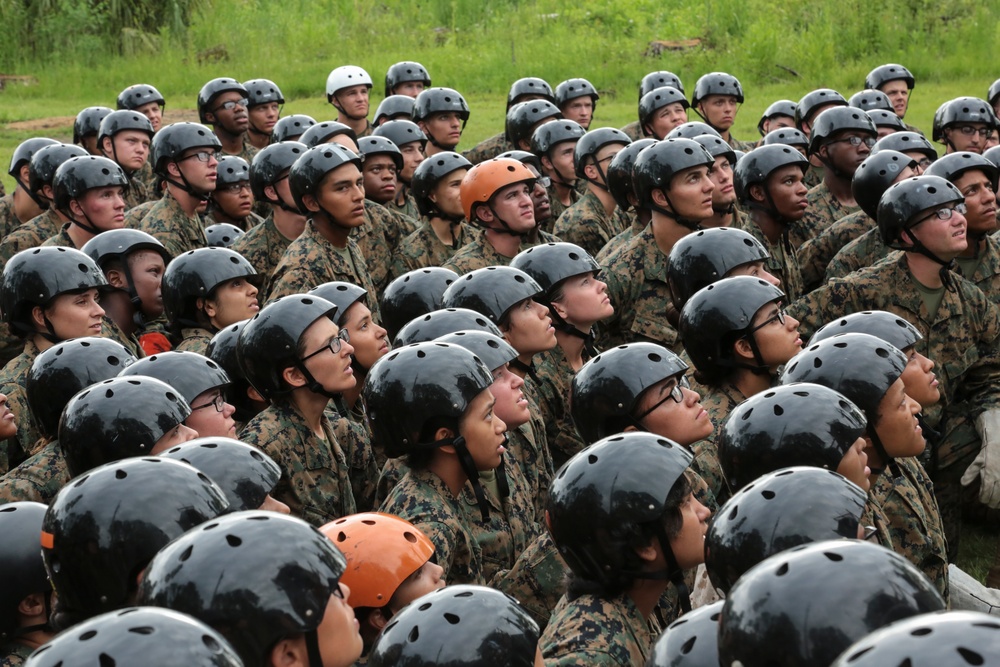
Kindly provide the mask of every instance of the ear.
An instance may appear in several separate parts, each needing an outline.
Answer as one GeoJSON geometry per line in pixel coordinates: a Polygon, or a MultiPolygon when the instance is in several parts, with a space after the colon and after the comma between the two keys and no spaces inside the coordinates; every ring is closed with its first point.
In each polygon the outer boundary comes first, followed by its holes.
{"type": "Polygon", "coordinates": [[[828,152],[828,148],[829,144],[823,144],[817,149],[816,155],[821,158],[829,158],[828,152]]]}
{"type": "Polygon", "coordinates": [[[205,113],[206,123],[209,124],[213,124],[216,122],[216,118],[213,112],[207,112],[205,113]]]}
{"type": "Polygon", "coordinates": [[[739,338],[734,345],[734,352],[737,357],[753,361],[754,357],[753,350],[749,342],[746,338],[739,338]]]}
{"type": "Polygon", "coordinates": [[[900,231],[899,240],[904,243],[910,246],[914,246],[917,240],[911,229],[904,229],[900,231]]]}
{"type": "Polygon", "coordinates": [[[548,155],[540,155],[540,161],[544,169],[548,171],[553,171],[554,169],[552,161],[548,155]]]}
{"type": "Polygon", "coordinates": [[[310,194],[306,194],[302,196],[302,202],[310,212],[320,212],[320,207],[314,195],[310,194]]]}
{"type": "Polygon", "coordinates": [[[281,377],[288,385],[294,388],[304,387],[307,383],[305,376],[299,368],[295,366],[288,366],[282,372],[281,377]]]}
{"type": "Polygon", "coordinates": [[[672,209],[665,194],[661,188],[657,188],[652,190],[651,194],[653,202],[659,207],[662,208],[672,209]]]}
{"type": "Polygon", "coordinates": [[[752,184],[749,189],[749,194],[752,199],[756,201],[762,202],[766,200],[766,194],[764,189],[761,184],[752,184]]]}
{"type": "Polygon", "coordinates": [[[269,401],[263,397],[258,391],[251,386],[248,386],[246,390],[246,394],[252,401],[262,403],[266,403],[269,401]]]}
{"type": "Polygon", "coordinates": [[[623,432],[633,432],[638,431],[637,427],[634,425],[630,424],[623,429],[623,432]]]}
{"type": "Polygon", "coordinates": [[[568,311],[562,303],[552,301],[550,307],[555,313],[557,315],[564,320],[568,317],[568,311]]]}
{"type": "Polygon", "coordinates": [[[388,622],[388,620],[383,613],[381,608],[375,608],[369,615],[367,621],[370,626],[377,631],[381,631],[388,622]]]}
{"type": "Polygon", "coordinates": [[[269,660],[270,667],[305,667],[309,665],[308,654],[305,645],[304,637],[300,636],[293,638],[286,637],[279,640],[270,651],[269,660]]]}
{"type": "Polygon", "coordinates": [[[474,213],[478,219],[484,222],[492,222],[494,219],[494,215],[490,207],[484,204],[480,204],[474,209],[474,213]]]}
{"type": "Polygon", "coordinates": [[[276,203],[280,201],[280,198],[273,185],[267,185],[264,190],[265,200],[266,203],[276,203]]]}
{"type": "Polygon", "coordinates": [[[30,163],[22,166],[19,172],[20,180],[24,183],[28,183],[30,178],[30,163]]]}
{"type": "MultiPolygon", "coordinates": [[[[457,437],[457,434],[450,428],[443,427],[436,430],[434,435],[435,441],[438,441],[457,437]]],[[[454,446],[450,445],[445,446],[439,447],[436,450],[447,454],[455,455],[456,453],[454,446]]]]}
{"type": "Polygon", "coordinates": [[[181,173],[179,168],[179,164],[175,161],[167,162],[166,168],[167,166],[168,175],[175,177],[180,177],[181,173]]]}
{"type": "Polygon", "coordinates": [[[530,147],[530,142],[521,138],[518,142],[518,147],[522,150],[530,152],[531,148],[530,147]]]}
{"type": "Polygon", "coordinates": [[[22,599],[18,605],[17,610],[18,614],[28,617],[33,617],[45,614],[45,598],[47,594],[37,593],[32,593],[22,599]]]}
{"type": "Polygon", "coordinates": [[[79,218],[86,217],[86,214],[79,202],[79,200],[74,198],[69,201],[69,209],[73,216],[79,218]]]}
{"type": "Polygon", "coordinates": [[[109,284],[113,287],[123,289],[127,289],[127,282],[123,271],[118,269],[108,269],[105,274],[109,284]]]}
{"type": "Polygon", "coordinates": [[[591,161],[587,163],[584,167],[584,174],[591,180],[596,180],[599,178],[596,164],[591,161]]]}
{"type": "Polygon", "coordinates": [[[215,317],[218,311],[213,300],[204,298],[198,298],[196,301],[196,309],[201,310],[209,318],[215,317]]]}
{"type": "Polygon", "coordinates": [[[47,331],[47,326],[46,328],[44,309],[39,306],[34,306],[31,311],[32,322],[38,331],[47,331]]]}
{"type": "Polygon", "coordinates": [[[102,140],[100,148],[107,155],[113,155],[114,150],[113,147],[113,138],[105,136],[102,140]]]}
{"type": "Polygon", "coordinates": [[[42,188],[42,194],[50,200],[54,201],[54,192],[53,188],[51,184],[45,184],[42,188]]]}
{"type": "Polygon", "coordinates": [[[647,545],[635,549],[636,554],[639,556],[640,560],[644,561],[648,563],[653,562],[657,559],[660,554],[660,550],[656,540],[652,539],[647,545]]]}

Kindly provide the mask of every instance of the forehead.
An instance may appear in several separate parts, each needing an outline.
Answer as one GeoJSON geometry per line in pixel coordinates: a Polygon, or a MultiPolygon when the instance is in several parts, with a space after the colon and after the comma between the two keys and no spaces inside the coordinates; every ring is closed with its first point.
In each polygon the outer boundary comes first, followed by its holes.
{"type": "Polygon", "coordinates": [[[356,164],[351,162],[339,166],[326,174],[323,179],[321,186],[340,181],[354,181],[359,177],[361,173],[356,164]]]}
{"type": "Polygon", "coordinates": [[[332,320],[324,316],[318,319],[305,329],[301,337],[301,341],[316,342],[323,342],[334,336],[338,333],[339,328],[332,320]]]}
{"type": "Polygon", "coordinates": [[[737,97],[733,95],[711,94],[703,97],[703,102],[709,104],[721,102],[726,101],[735,102],[737,101],[737,97]]]}
{"type": "Polygon", "coordinates": [[[365,167],[379,165],[390,165],[394,164],[394,160],[389,155],[382,153],[366,156],[363,163],[365,167]]]}
{"type": "Polygon", "coordinates": [[[244,94],[240,92],[234,90],[232,91],[226,91],[217,95],[214,99],[215,103],[219,104],[223,103],[227,101],[235,101],[243,98],[244,94]]]}

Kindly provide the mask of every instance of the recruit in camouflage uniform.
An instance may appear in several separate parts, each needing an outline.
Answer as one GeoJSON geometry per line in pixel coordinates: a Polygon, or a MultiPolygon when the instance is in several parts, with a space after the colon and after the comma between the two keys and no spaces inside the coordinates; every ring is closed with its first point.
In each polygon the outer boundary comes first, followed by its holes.
{"type": "Polygon", "coordinates": [[[138,228],[141,220],[145,217],[152,208],[158,203],[159,199],[152,199],[137,206],[125,212],[124,228],[138,228]]]}
{"type": "Polygon", "coordinates": [[[505,131],[484,140],[470,149],[461,154],[473,165],[479,164],[516,148],[507,140],[505,131]]]}
{"type": "Polygon", "coordinates": [[[549,196],[550,206],[550,221],[556,221],[567,210],[580,200],[582,196],[578,190],[574,189],[569,189],[569,205],[564,204],[560,199],[557,192],[554,181],[547,190],[549,196]]]}
{"type": "Polygon", "coordinates": [[[619,219],[606,213],[604,206],[595,194],[590,191],[559,215],[554,228],[554,234],[563,241],[576,244],[594,256],[615,236],[625,230],[618,226],[619,219]]]}
{"type": "Polygon", "coordinates": [[[655,639],[646,620],[628,594],[622,593],[612,599],[606,599],[590,594],[583,594],[571,601],[564,596],[553,611],[550,621],[539,641],[546,667],[591,667],[598,665],[629,667],[645,664],[655,639]]]}
{"type": "Polygon", "coordinates": [[[367,272],[375,289],[375,294],[380,295],[390,280],[390,271],[394,255],[402,238],[412,231],[409,220],[376,203],[366,199],[364,203],[365,209],[365,223],[351,230],[350,237],[357,245],[362,255],[367,272]]]}
{"type": "Polygon", "coordinates": [[[175,351],[194,352],[206,357],[208,346],[215,334],[207,329],[197,327],[181,328],[181,340],[174,348],[175,351]]]}
{"type": "MultiPolygon", "coordinates": [[[[474,236],[472,241],[457,251],[442,267],[454,271],[461,276],[474,270],[491,266],[508,266],[513,258],[500,254],[488,240],[484,232],[474,236]]],[[[538,231],[538,242],[533,242],[523,236],[518,252],[539,244],[558,242],[559,239],[542,231],[538,231]]]]}
{"type": "Polygon", "coordinates": [[[0,261],[4,265],[18,252],[28,249],[38,247],[46,240],[57,234],[64,223],[54,210],[50,208],[38,216],[20,226],[0,242],[0,261]]]}
{"type": "Polygon", "coordinates": [[[739,228],[745,231],[755,238],[767,249],[769,256],[764,262],[766,270],[781,281],[781,288],[790,302],[805,294],[802,275],[796,254],[789,239],[789,230],[784,231],[776,244],[771,242],[749,215],[739,228]]]}
{"type": "Polygon", "coordinates": [[[808,240],[814,238],[839,219],[861,210],[859,206],[850,207],[843,204],[833,196],[826,183],[822,182],[808,191],[807,196],[808,207],[802,218],[789,224],[788,229],[788,237],[793,249],[797,250],[808,240]]]}
{"type": "Polygon", "coordinates": [[[516,428],[509,428],[506,434],[508,439],[507,449],[510,456],[524,478],[527,500],[532,509],[531,519],[541,525],[544,521],[548,490],[554,475],[553,464],[547,445],[543,445],[546,436],[543,429],[540,438],[536,435],[533,422],[529,422],[516,428]]]}
{"type": "Polygon", "coordinates": [[[146,213],[138,223],[137,228],[153,236],[162,243],[171,257],[177,257],[186,252],[208,246],[201,218],[197,214],[188,217],[176,199],[168,191],[146,213]]]}
{"type": "Polygon", "coordinates": [[[148,193],[147,186],[134,175],[128,178],[129,184],[123,190],[123,197],[125,204],[125,210],[127,211],[151,199],[148,193]]]}
{"type": "Polygon", "coordinates": [[[887,247],[882,241],[878,229],[866,232],[846,245],[836,253],[827,266],[824,278],[826,282],[835,278],[842,278],[858,270],[892,259],[897,260],[902,256],[902,252],[893,250],[887,247]]]}
{"type": "Polygon", "coordinates": [[[275,225],[271,214],[262,223],[252,228],[244,235],[235,241],[231,248],[245,258],[255,269],[262,280],[260,288],[259,299],[261,303],[265,303],[269,297],[273,272],[290,244],[291,240],[282,235],[275,225]]]}
{"type": "MultiPolygon", "coordinates": [[[[545,423],[547,440],[555,469],[557,469],[588,444],[579,436],[572,418],[569,405],[571,385],[575,373],[566,358],[559,345],[536,356],[538,360],[535,376],[537,380],[537,396],[541,412],[547,416],[545,423]]],[[[584,351],[584,361],[588,356],[584,351]]]]}
{"type": "Polygon", "coordinates": [[[386,206],[393,213],[399,214],[412,221],[418,222],[421,216],[414,197],[410,194],[409,189],[405,184],[400,183],[399,186],[402,191],[402,202],[398,197],[387,203],[386,206]]]}
{"type": "Polygon", "coordinates": [[[827,267],[840,250],[854,240],[876,227],[876,222],[863,211],[857,211],[838,220],[815,236],[802,244],[796,253],[806,292],[811,291],[824,282],[827,267]]]}
{"type": "Polygon", "coordinates": [[[18,428],[16,436],[6,441],[7,447],[8,465],[17,466],[34,451],[34,446],[41,436],[35,427],[26,399],[26,377],[35,359],[41,351],[31,336],[24,340],[23,351],[0,371],[0,393],[7,396],[7,407],[12,411],[18,428]]]}
{"type": "Polygon", "coordinates": [[[65,459],[57,442],[57,439],[47,443],[35,453],[15,468],[0,477],[0,505],[13,502],[28,501],[50,504],[60,489],[70,481],[71,477],[67,469],[65,459]]]}
{"type": "Polygon", "coordinates": [[[348,474],[358,512],[366,512],[375,510],[375,493],[382,462],[378,461],[371,443],[371,434],[368,428],[362,402],[359,398],[354,408],[349,410],[344,401],[335,399],[338,411],[328,410],[326,415],[332,425],[335,438],[342,446],[349,467],[348,474]]]}
{"type": "Polygon", "coordinates": [[[403,239],[394,255],[390,275],[391,280],[410,271],[428,267],[442,266],[455,255],[457,251],[470,243],[481,234],[481,230],[464,223],[452,228],[455,235],[454,245],[450,246],[441,241],[427,219],[422,219],[418,228],[403,239]]]}
{"type": "Polygon", "coordinates": [[[14,212],[13,193],[0,198],[0,239],[4,239],[18,227],[22,224],[14,212]]]}
{"type": "Polygon", "coordinates": [[[645,138],[645,136],[641,128],[640,122],[636,120],[619,129],[633,141],[645,138]]]}

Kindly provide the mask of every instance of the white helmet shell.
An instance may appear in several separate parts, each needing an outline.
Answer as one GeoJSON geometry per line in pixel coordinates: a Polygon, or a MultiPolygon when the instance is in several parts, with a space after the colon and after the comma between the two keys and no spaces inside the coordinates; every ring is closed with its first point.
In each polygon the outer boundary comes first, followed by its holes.
{"type": "Polygon", "coordinates": [[[326,86],[326,93],[328,97],[333,95],[339,90],[353,86],[360,85],[364,85],[371,89],[373,84],[370,76],[365,70],[356,66],[349,65],[336,68],[330,72],[327,79],[326,86]]]}

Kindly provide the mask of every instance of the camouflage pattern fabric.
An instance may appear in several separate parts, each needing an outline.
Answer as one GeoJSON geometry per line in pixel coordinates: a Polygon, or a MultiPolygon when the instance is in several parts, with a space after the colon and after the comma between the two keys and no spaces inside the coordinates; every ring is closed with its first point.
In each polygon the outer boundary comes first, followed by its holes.
{"type": "Polygon", "coordinates": [[[173,349],[179,351],[193,352],[207,357],[207,352],[208,346],[215,333],[206,329],[198,327],[181,328],[181,340],[173,349]]]}
{"type": "Polygon", "coordinates": [[[619,228],[617,219],[605,212],[604,206],[595,194],[589,191],[583,197],[563,212],[557,219],[554,229],[554,234],[564,241],[578,245],[588,252],[591,256],[595,256],[615,235],[623,231],[625,227],[619,228]]]}
{"type": "Polygon", "coordinates": [[[608,600],[591,594],[584,594],[571,601],[565,596],[558,603],[544,632],[539,641],[546,667],[633,667],[645,664],[655,639],[647,622],[629,596],[624,593],[608,600]]]}
{"type": "Polygon", "coordinates": [[[450,246],[441,241],[431,226],[429,220],[423,218],[415,231],[403,238],[394,256],[390,272],[390,280],[413,270],[428,267],[442,266],[455,255],[458,250],[468,244],[483,232],[464,222],[452,228],[456,234],[454,246],[450,246]]]}
{"type": "Polygon", "coordinates": [[[749,215],[739,228],[745,231],[758,240],[767,250],[770,256],[765,262],[765,266],[768,272],[777,277],[781,282],[781,288],[789,302],[799,298],[804,292],[803,280],[800,267],[787,228],[776,243],[771,242],[749,215]]]}
{"type": "Polygon", "coordinates": [[[877,229],[872,229],[850,242],[836,253],[827,266],[824,280],[829,281],[835,278],[842,278],[858,270],[877,264],[890,258],[898,259],[903,252],[893,250],[884,245],[877,229]]]}
{"type": "Polygon", "coordinates": [[[809,190],[807,194],[808,207],[803,217],[799,220],[791,223],[788,227],[788,237],[793,249],[797,250],[808,240],[815,237],[825,229],[844,216],[854,213],[861,209],[857,206],[850,207],[843,204],[838,200],[833,195],[824,181],[809,190]]]}
{"type": "Polygon", "coordinates": [[[876,221],[860,210],[838,220],[814,237],[806,241],[797,249],[796,256],[800,267],[805,290],[810,291],[823,283],[827,267],[840,250],[852,241],[876,227],[876,221]]]}
{"type": "Polygon", "coordinates": [[[574,188],[569,189],[569,197],[570,201],[569,205],[564,204],[559,197],[554,181],[547,190],[550,202],[550,219],[556,221],[563,213],[574,204],[580,200],[581,194],[574,188]]]}
{"type": "Polygon", "coordinates": [[[3,645],[0,649],[0,667],[20,667],[24,664],[35,649],[16,641],[12,641],[3,645]]]}
{"type": "Polygon", "coordinates": [[[30,501],[48,504],[52,501],[60,489],[68,483],[71,478],[57,440],[48,442],[39,450],[15,468],[0,477],[0,505],[13,502],[30,501]]]}
{"type": "Polygon", "coordinates": [[[498,589],[515,598],[539,625],[540,630],[544,631],[555,608],[565,592],[567,577],[569,572],[548,531],[542,531],[528,546],[516,561],[513,567],[499,583],[498,589]]]}
{"type": "Polygon", "coordinates": [[[139,228],[140,222],[156,204],[162,198],[162,194],[160,198],[150,200],[138,205],[131,209],[127,210],[125,215],[124,226],[128,228],[139,228]]]}
{"type": "Polygon", "coordinates": [[[41,245],[43,247],[51,247],[55,246],[60,247],[76,248],[76,246],[68,233],[69,228],[74,223],[65,223],[55,235],[45,240],[41,245]]]}
{"type": "Polygon", "coordinates": [[[463,152],[462,155],[474,165],[496,157],[515,148],[506,138],[504,131],[480,142],[470,149],[463,152]]]}
{"type": "MultiPolygon", "coordinates": [[[[208,246],[201,218],[196,214],[189,217],[181,207],[179,202],[168,192],[149,209],[138,223],[137,228],[157,238],[164,246],[171,257],[177,257],[186,252],[208,246]]],[[[130,221],[126,217],[126,225],[130,221]]]]}
{"type": "Polygon", "coordinates": [[[537,397],[541,411],[546,415],[546,435],[553,461],[553,466],[557,469],[588,444],[582,439],[577,431],[570,412],[570,389],[575,372],[570,365],[559,345],[536,356],[539,360],[536,368],[537,386],[537,397]]]}
{"type": "Polygon", "coordinates": [[[4,239],[17,228],[21,225],[21,222],[14,213],[13,194],[9,194],[0,198],[0,240],[4,239]]]}
{"type": "Polygon", "coordinates": [[[0,392],[8,397],[7,405],[13,413],[18,430],[16,436],[8,440],[8,448],[9,465],[18,465],[32,452],[33,446],[41,437],[36,428],[27,405],[25,389],[26,376],[36,358],[41,351],[31,336],[25,339],[22,353],[9,362],[0,372],[0,392]],[[17,458],[11,457],[11,452],[20,450],[17,458]],[[13,446],[14,450],[9,449],[13,446]]]}
{"type": "Polygon", "coordinates": [[[51,207],[38,216],[23,224],[16,229],[0,243],[0,261],[4,265],[18,252],[28,249],[38,247],[47,239],[58,234],[64,222],[51,207]]]}
{"type": "Polygon", "coordinates": [[[358,513],[376,510],[375,494],[380,468],[371,444],[371,434],[368,428],[363,404],[360,397],[353,410],[349,410],[343,400],[334,400],[337,410],[327,410],[327,416],[331,423],[336,440],[342,445],[349,468],[348,473],[358,513]]]}
{"type": "Polygon", "coordinates": [[[634,141],[645,138],[638,120],[636,120],[619,129],[629,137],[634,141]]]}
{"type": "Polygon", "coordinates": [[[264,304],[269,296],[273,272],[291,242],[278,231],[272,216],[268,216],[262,223],[252,228],[232,245],[231,249],[243,256],[257,271],[263,279],[258,297],[260,302],[264,304]]]}

